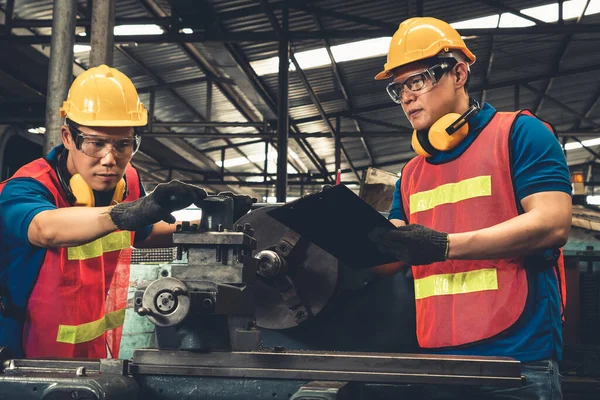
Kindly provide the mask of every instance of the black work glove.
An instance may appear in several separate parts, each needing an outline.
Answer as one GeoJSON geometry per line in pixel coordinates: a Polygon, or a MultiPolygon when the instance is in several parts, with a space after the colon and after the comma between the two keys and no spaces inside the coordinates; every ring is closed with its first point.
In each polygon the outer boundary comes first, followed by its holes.
{"type": "Polygon", "coordinates": [[[153,224],[162,220],[168,223],[173,223],[177,221],[170,213],[187,207],[193,204],[199,205],[203,199],[207,197],[206,191],[198,186],[187,184],[177,180],[164,184],[159,184],[152,193],[135,201],[131,202],[121,203],[113,207],[109,213],[112,220],[120,230],[134,231],[143,227],[153,224]]]}
{"type": "Polygon", "coordinates": [[[446,260],[448,248],[448,234],[436,231],[419,224],[410,224],[412,225],[402,226],[395,229],[377,228],[369,234],[370,240],[377,244],[381,252],[392,254],[399,260],[411,265],[424,265],[446,260]]]}

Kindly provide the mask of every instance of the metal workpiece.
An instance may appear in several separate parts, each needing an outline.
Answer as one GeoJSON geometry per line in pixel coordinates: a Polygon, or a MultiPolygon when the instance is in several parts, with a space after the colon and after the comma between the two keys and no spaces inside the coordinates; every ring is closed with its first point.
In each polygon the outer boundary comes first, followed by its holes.
{"type": "Polygon", "coordinates": [[[10,359],[3,361],[2,370],[0,377],[0,398],[21,399],[56,399],[137,400],[140,391],[138,384],[134,378],[128,375],[128,360],[72,360],[50,359],[45,360],[27,359],[10,359]]]}
{"type": "Polygon", "coordinates": [[[253,249],[256,248],[256,240],[245,232],[226,231],[220,232],[204,231],[181,231],[173,234],[173,243],[177,245],[193,245],[200,246],[204,245],[208,246],[219,245],[234,245],[248,247],[253,249]]]}
{"type": "Polygon", "coordinates": [[[130,370],[133,375],[162,374],[194,376],[231,377],[307,380],[331,380],[336,381],[386,383],[392,384],[407,383],[462,385],[486,385],[510,387],[521,386],[522,382],[519,362],[510,358],[433,355],[422,355],[387,353],[346,353],[309,351],[257,352],[215,352],[200,354],[194,352],[159,350],[135,350],[130,370]]]}
{"type": "Polygon", "coordinates": [[[136,312],[141,315],[145,315],[151,322],[160,327],[167,327],[176,325],[182,322],[189,314],[191,307],[191,297],[187,285],[183,282],[177,279],[170,277],[166,277],[152,282],[143,293],[141,307],[136,308],[136,312]]]}
{"type": "Polygon", "coordinates": [[[255,299],[256,303],[255,313],[258,327],[263,328],[281,330],[296,327],[309,321],[318,315],[333,297],[338,284],[338,261],[319,247],[307,241],[271,217],[266,213],[278,206],[265,206],[255,209],[236,222],[240,224],[250,224],[255,230],[254,237],[257,243],[254,257],[258,263],[257,268],[258,275],[255,286],[256,295],[255,299]]]}

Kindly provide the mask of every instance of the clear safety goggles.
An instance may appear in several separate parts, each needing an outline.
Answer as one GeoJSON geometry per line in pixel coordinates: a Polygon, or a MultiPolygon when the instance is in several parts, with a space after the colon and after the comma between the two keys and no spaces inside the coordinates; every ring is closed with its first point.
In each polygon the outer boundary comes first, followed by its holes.
{"type": "Polygon", "coordinates": [[[404,93],[411,94],[419,96],[428,92],[437,84],[444,74],[452,70],[456,62],[443,62],[433,66],[419,73],[414,74],[410,76],[403,82],[392,82],[386,86],[386,90],[391,99],[398,104],[402,104],[402,97],[404,93]]]}
{"type": "Polygon", "coordinates": [[[133,137],[125,138],[113,138],[109,139],[97,135],[82,133],[72,121],[66,123],[70,130],[77,149],[81,151],[88,156],[96,158],[104,158],[111,150],[116,158],[130,158],[136,153],[139,148],[141,141],[141,136],[135,132],[133,137]]]}

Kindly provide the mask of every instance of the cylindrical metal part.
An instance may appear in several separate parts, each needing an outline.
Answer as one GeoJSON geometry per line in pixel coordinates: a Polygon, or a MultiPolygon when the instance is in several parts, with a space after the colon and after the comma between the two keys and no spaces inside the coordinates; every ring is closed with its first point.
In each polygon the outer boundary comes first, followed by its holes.
{"type": "Polygon", "coordinates": [[[76,0],[55,0],[53,7],[53,17],[48,79],[45,120],[45,135],[44,150],[45,154],[54,147],[62,142],[60,130],[62,123],[59,113],[60,108],[67,95],[73,76],[73,47],[75,39],[76,0]]]}
{"type": "Polygon", "coordinates": [[[113,62],[114,35],[115,13],[115,0],[94,0],[92,7],[91,42],[91,48],[89,65],[92,67],[104,64],[112,66],[113,62]]]}
{"type": "Polygon", "coordinates": [[[284,261],[276,251],[270,250],[262,250],[253,257],[258,260],[257,273],[261,276],[265,278],[272,278],[282,272],[284,268],[284,261]]]}
{"type": "Polygon", "coordinates": [[[277,166],[276,197],[278,202],[285,202],[287,197],[287,156],[289,125],[289,104],[288,100],[289,90],[289,68],[290,44],[288,34],[288,23],[289,17],[288,8],[284,7],[282,11],[282,32],[279,44],[279,91],[278,107],[277,146],[277,166]]]}

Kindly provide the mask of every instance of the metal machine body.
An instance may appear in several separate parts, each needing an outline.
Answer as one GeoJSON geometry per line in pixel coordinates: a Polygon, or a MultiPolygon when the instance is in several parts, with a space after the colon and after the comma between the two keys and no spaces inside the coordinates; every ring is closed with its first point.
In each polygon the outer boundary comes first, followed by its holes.
{"type": "Polygon", "coordinates": [[[414,399],[414,384],[517,386],[522,384],[519,362],[506,358],[437,356],[405,353],[413,343],[402,331],[414,332],[408,321],[412,320],[409,285],[401,277],[378,280],[363,272],[350,270],[330,255],[268,216],[266,206],[249,212],[253,204],[249,197],[226,193],[206,198],[200,224],[183,223],[174,235],[179,258],[188,262],[174,263],[170,272],[134,293],[135,312],[146,317],[156,326],[157,349],[137,349],[132,360],[12,360],[1,352],[0,398],[53,399],[194,399],[219,400],[291,398],[295,400],[308,399],[373,400],[414,399]]]}

